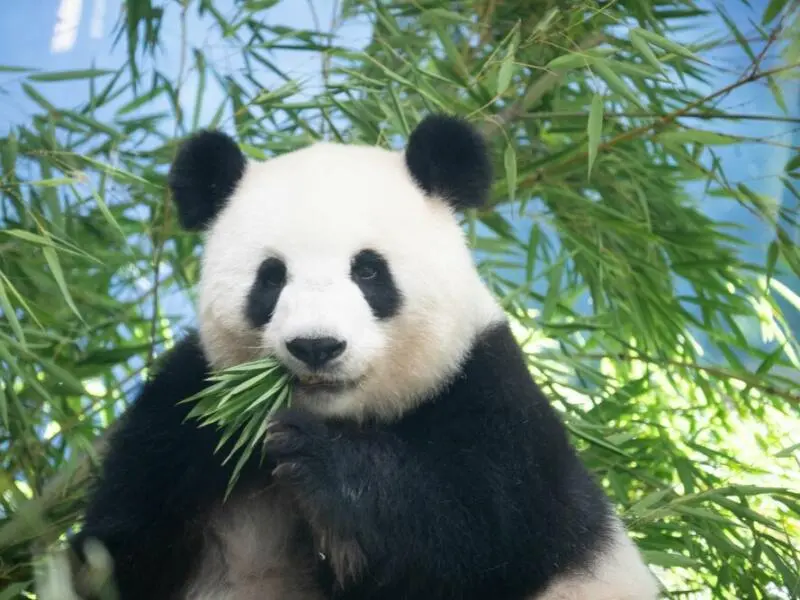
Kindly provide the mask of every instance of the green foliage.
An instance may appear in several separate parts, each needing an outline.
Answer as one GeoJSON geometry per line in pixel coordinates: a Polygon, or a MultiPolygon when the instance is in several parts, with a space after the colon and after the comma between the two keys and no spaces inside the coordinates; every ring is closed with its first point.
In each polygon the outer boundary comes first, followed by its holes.
{"type": "Polygon", "coordinates": [[[214,425],[219,428],[222,434],[216,450],[220,451],[229,442],[233,442],[223,463],[237,456],[234,471],[228,486],[227,494],[233,489],[241,469],[251,457],[255,449],[264,438],[269,417],[277,410],[290,404],[291,396],[290,374],[274,359],[266,358],[228,368],[211,376],[212,385],[183,402],[195,402],[188,416],[197,420],[200,426],[214,425]]]}
{"type": "MultiPolygon", "coordinates": [[[[60,539],[80,514],[86,482],[107,434],[153,363],[192,318],[185,309],[197,276],[200,238],[180,231],[167,195],[164,176],[181,137],[201,127],[220,127],[233,134],[251,157],[264,159],[320,139],[397,147],[424,114],[440,110],[464,116],[484,129],[497,167],[492,209],[468,214],[463,221],[482,273],[520,333],[533,372],[562,413],[586,461],[611,496],[646,556],[674,598],[791,598],[800,596],[800,532],[798,343],[785,320],[800,313],[798,212],[723,168],[717,149],[729,144],[770,144],[771,139],[745,137],[730,125],[769,117],[725,111],[720,103],[734,91],[767,88],[785,108],[780,84],[796,74],[800,57],[800,14],[796,3],[771,0],[763,15],[753,14],[754,32],[738,30],[726,12],[723,36],[693,44],[679,43],[706,15],[689,0],[582,2],[466,0],[455,2],[341,0],[329,28],[315,13],[311,30],[275,24],[276,0],[236,2],[224,9],[209,0],[126,0],[116,31],[128,61],[59,73],[0,65],[0,89],[15,86],[36,107],[33,115],[0,137],[0,486],[0,596],[31,588],[30,541],[38,548],[60,539]],[[700,210],[709,204],[743,209],[772,236],[751,260],[742,230],[700,210]],[[739,46],[749,64],[717,90],[706,83],[724,71],[713,51],[739,46]],[[62,92],[65,85],[85,85],[87,101],[62,92]],[[190,31],[203,31],[203,41],[190,42],[190,31]]],[[[245,429],[244,414],[231,409],[256,398],[256,386],[219,406],[206,396],[198,405],[214,425],[245,429]]],[[[800,158],[794,147],[779,175],[783,196],[800,201],[800,158]]],[[[229,374],[218,385],[248,386],[229,374]]]]}

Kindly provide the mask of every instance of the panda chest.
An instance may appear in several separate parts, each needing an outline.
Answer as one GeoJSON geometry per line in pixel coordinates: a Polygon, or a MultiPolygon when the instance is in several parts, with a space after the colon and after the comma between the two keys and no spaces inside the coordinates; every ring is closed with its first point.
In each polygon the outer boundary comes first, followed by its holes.
{"type": "Polygon", "coordinates": [[[318,583],[316,555],[307,525],[300,517],[287,493],[274,486],[256,491],[241,492],[233,495],[211,512],[203,533],[201,556],[187,585],[183,600],[319,600],[323,598],[318,583]]]}

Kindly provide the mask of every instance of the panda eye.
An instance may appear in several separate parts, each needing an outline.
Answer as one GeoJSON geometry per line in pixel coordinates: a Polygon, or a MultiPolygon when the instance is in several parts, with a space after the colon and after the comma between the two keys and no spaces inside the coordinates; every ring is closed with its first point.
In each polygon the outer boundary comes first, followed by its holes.
{"type": "Polygon", "coordinates": [[[264,285],[272,287],[280,287],[285,283],[286,277],[286,266],[281,260],[274,258],[269,258],[261,264],[258,274],[258,281],[264,285]]]}
{"type": "Polygon", "coordinates": [[[377,252],[370,250],[362,250],[352,259],[351,276],[354,280],[362,282],[382,279],[386,269],[385,261],[377,252]]]}
{"type": "Polygon", "coordinates": [[[362,264],[364,265],[359,265],[354,269],[354,273],[359,279],[364,280],[371,280],[376,278],[378,274],[378,270],[375,266],[367,264],[362,264]]]}

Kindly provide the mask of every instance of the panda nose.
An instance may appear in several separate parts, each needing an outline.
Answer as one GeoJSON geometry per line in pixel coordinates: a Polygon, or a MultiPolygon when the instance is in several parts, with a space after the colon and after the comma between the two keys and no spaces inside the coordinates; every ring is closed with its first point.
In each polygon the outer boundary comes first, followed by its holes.
{"type": "Polygon", "coordinates": [[[291,340],[286,343],[286,347],[293,356],[312,368],[318,368],[323,366],[342,354],[346,346],[346,342],[332,337],[317,337],[315,338],[296,338],[291,340]]]}

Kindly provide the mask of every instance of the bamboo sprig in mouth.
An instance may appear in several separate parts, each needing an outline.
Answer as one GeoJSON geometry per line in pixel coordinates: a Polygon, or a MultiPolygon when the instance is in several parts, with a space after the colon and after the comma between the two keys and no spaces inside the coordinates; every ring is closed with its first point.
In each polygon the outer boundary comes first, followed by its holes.
{"type": "Polygon", "coordinates": [[[218,371],[207,378],[213,384],[181,402],[196,402],[186,419],[197,419],[200,427],[215,426],[221,430],[221,437],[214,452],[219,452],[224,447],[229,447],[228,454],[223,460],[224,465],[238,454],[238,458],[226,491],[226,499],[232,490],[244,465],[250,460],[256,448],[263,440],[269,419],[275,411],[290,404],[292,393],[293,375],[276,359],[269,357],[248,362],[218,371]]]}

